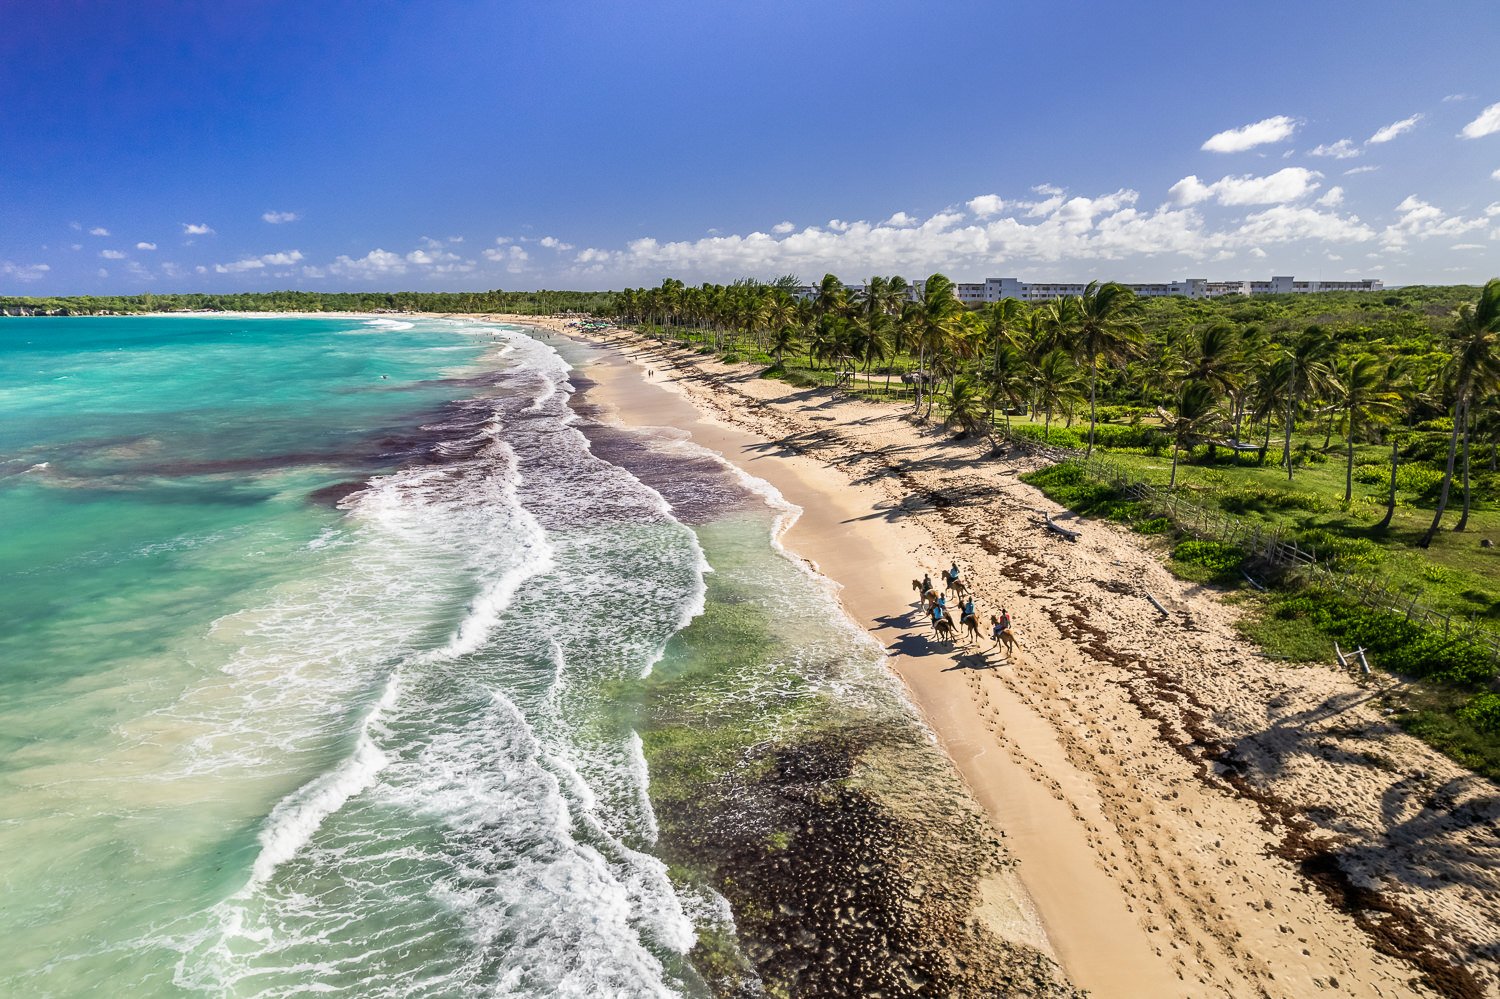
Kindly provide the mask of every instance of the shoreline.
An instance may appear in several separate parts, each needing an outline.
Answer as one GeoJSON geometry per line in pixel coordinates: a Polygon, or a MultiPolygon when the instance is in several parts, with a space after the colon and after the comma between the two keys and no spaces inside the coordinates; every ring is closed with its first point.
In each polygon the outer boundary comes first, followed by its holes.
{"type": "Polygon", "coordinates": [[[844,608],[888,649],[888,662],[1006,845],[1047,945],[1072,983],[1099,996],[1229,995],[1494,995],[1497,981],[1473,964],[1494,946],[1493,868],[1485,856],[1458,853],[1473,822],[1413,824],[1412,782],[1444,787],[1481,822],[1498,818],[1486,785],[1382,720],[1365,689],[1328,667],[1289,669],[1262,661],[1233,628],[1237,612],[1202,588],[1173,579],[1144,546],[1111,526],[1086,523],[1086,539],[1073,547],[1036,529],[1031,511],[1058,507],[1012,477],[1029,466],[1023,458],[982,463],[976,447],[907,420],[903,407],[834,401],[827,392],[760,380],[747,365],[728,365],[619,331],[597,340],[548,317],[489,316],[566,335],[609,350],[619,361],[589,368],[594,401],[609,403],[628,425],[674,425],[755,477],[767,480],[804,511],[781,541],[837,585],[844,608]],[[934,646],[909,620],[912,575],[944,565],[956,557],[980,593],[980,620],[1005,601],[1025,645],[1013,663],[934,646]],[[1334,744],[1343,739],[1379,747],[1378,764],[1352,766],[1334,744]],[[1171,612],[1165,621],[1123,586],[1146,578],[1171,612]],[[1419,877],[1435,855],[1453,869],[1446,880],[1419,877]],[[1393,787],[1403,788],[1403,808],[1383,808],[1393,787]],[[1364,815],[1343,813],[1362,798],[1364,815]]]}

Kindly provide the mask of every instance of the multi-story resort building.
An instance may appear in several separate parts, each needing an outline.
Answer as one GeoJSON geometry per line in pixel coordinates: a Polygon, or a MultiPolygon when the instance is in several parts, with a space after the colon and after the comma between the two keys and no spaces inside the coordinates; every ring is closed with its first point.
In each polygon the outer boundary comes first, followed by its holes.
{"type": "MultiPolygon", "coordinates": [[[[1274,276],[1267,280],[1215,281],[1199,278],[1157,283],[1125,284],[1137,294],[1144,297],[1180,296],[1197,299],[1227,295],[1296,294],[1341,291],[1379,291],[1385,288],[1382,281],[1371,279],[1352,281],[1299,281],[1291,276],[1274,276]]],[[[955,294],[964,305],[976,306],[1011,298],[1027,302],[1040,302],[1082,294],[1087,285],[1081,282],[1027,282],[1012,278],[991,278],[979,283],[955,283],[955,294]]],[[[803,286],[796,290],[797,297],[810,298],[816,296],[816,288],[803,286]]],[[[852,295],[863,291],[864,285],[844,285],[852,295]]]]}

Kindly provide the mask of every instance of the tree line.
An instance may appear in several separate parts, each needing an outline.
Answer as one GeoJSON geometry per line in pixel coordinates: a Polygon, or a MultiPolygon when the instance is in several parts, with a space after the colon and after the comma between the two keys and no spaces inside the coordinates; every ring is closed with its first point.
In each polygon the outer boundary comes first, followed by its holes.
{"type": "Polygon", "coordinates": [[[1487,439],[1492,467],[1500,446],[1500,278],[1481,288],[1418,288],[1389,293],[1337,293],[1211,300],[1143,299],[1118,282],[1092,282],[1083,293],[1033,305],[1009,298],[970,310],[958,300],[953,282],[939,273],[915,284],[900,277],[874,277],[854,292],[831,273],[804,295],[795,278],[690,286],[671,278],[654,288],[625,289],[613,299],[616,318],[636,324],[706,330],[718,350],[747,344],[783,370],[791,358],[840,372],[841,379],[899,376],[911,389],[914,410],[928,417],[940,402],[943,420],[968,432],[992,434],[997,419],[1030,414],[1050,433],[1054,417],[1087,413],[1086,455],[1094,450],[1101,403],[1151,414],[1174,448],[1170,485],[1175,487],[1179,454],[1197,443],[1255,450],[1264,462],[1276,436],[1288,480],[1297,470],[1293,434],[1323,430],[1325,450],[1339,433],[1346,455],[1345,504],[1352,500],[1355,445],[1390,442],[1389,499],[1381,530],[1392,524],[1402,432],[1446,415],[1452,426],[1433,520],[1419,545],[1427,547],[1441,526],[1457,483],[1463,500],[1455,531],[1467,528],[1471,506],[1471,444],[1487,439]]]}
{"type": "Polygon", "coordinates": [[[563,312],[606,312],[612,309],[613,292],[549,291],[509,291],[497,290],[466,292],[345,292],[279,291],[226,294],[147,294],[120,296],[0,297],[0,312],[46,315],[89,315],[184,311],[307,312],[362,312],[383,311],[406,312],[553,314],[563,312]]]}

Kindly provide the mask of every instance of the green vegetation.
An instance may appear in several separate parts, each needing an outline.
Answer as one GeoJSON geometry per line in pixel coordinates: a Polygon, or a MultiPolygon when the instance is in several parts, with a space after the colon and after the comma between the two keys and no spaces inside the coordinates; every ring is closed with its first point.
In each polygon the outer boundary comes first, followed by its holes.
{"type": "Polygon", "coordinates": [[[613,309],[614,292],[533,291],[529,292],[492,290],[471,292],[347,292],[343,293],[286,291],[228,294],[148,294],[128,296],[86,296],[33,298],[0,296],[0,312],[52,315],[87,315],[185,311],[304,312],[363,312],[382,311],[405,312],[551,314],[568,311],[606,313],[613,309]]]}
{"type": "MultiPolygon", "coordinates": [[[[1185,502],[1201,518],[1232,516],[1240,525],[1292,537],[1324,565],[1384,586],[1387,602],[1417,600],[1449,620],[1435,629],[1339,592],[1307,587],[1294,576],[1268,593],[1237,592],[1250,606],[1242,628],[1274,657],[1329,662],[1333,643],[1366,649],[1375,666],[1415,679],[1395,717],[1408,729],[1470,767],[1500,778],[1500,703],[1488,689],[1497,667],[1489,652],[1462,637],[1467,627],[1500,627],[1500,549],[1478,544],[1500,534],[1500,279],[1484,286],[1282,296],[1138,300],[1118,285],[1092,284],[1083,295],[1034,305],[1009,300],[966,311],[941,274],[914,286],[900,278],[874,278],[855,294],[829,274],[806,297],[793,294],[795,281],[628,289],[616,299],[617,317],[654,333],[721,352],[755,350],[777,358],[775,377],[874,399],[906,401],[920,418],[935,417],[967,434],[993,434],[1094,455],[1113,482],[1144,482],[1185,502]]],[[[1130,524],[1143,534],[1175,534],[1171,513],[1135,499],[1073,461],[1022,477],[1082,514],[1130,524]]],[[[1247,552],[1231,543],[1177,534],[1167,564],[1185,579],[1239,588],[1247,552]]]]}

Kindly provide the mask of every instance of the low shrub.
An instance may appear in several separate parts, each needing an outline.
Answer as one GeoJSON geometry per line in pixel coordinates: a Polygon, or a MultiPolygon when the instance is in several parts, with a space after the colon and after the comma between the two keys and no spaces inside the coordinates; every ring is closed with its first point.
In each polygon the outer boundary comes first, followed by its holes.
{"type": "Polygon", "coordinates": [[[1481,732],[1488,734],[1500,734],[1500,695],[1488,691],[1477,694],[1456,712],[1459,717],[1468,722],[1481,732]]]}
{"type": "Polygon", "coordinates": [[[1195,566],[1205,570],[1212,579],[1235,579],[1248,555],[1237,546],[1217,541],[1183,540],[1176,545],[1171,554],[1172,561],[1184,566],[1195,566]]]}
{"type": "Polygon", "coordinates": [[[1366,538],[1348,537],[1324,528],[1316,528],[1302,533],[1300,541],[1315,548],[1320,558],[1326,558],[1339,568],[1352,569],[1370,569],[1380,566],[1387,558],[1387,549],[1366,538]]]}
{"type": "Polygon", "coordinates": [[[1354,480],[1362,484],[1375,485],[1389,484],[1389,467],[1384,465],[1362,464],[1355,467],[1354,472],[1354,480]]]}
{"type": "Polygon", "coordinates": [[[732,351],[724,354],[721,360],[725,363],[738,363],[742,359],[739,353],[732,351]]]}
{"type": "Polygon", "coordinates": [[[1295,510],[1310,512],[1324,512],[1327,507],[1327,500],[1313,493],[1259,486],[1243,486],[1236,489],[1220,492],[1218,496],[1219,505],[1227,512],[1241,515],[1249,513],[1265,513],[1295,510]]]}
{"type": "Polygon", "coordinates": [[[1016,437],[1061,448],[1082,449],[1086,442],[1080,437],[1075,429],[1054,425],[1048,433],[1043,426],[1028,424],[1017,424],[1012,427],[1011,433],[1016,437]]]}
{"type": "Polygon", "coordinates": [[[1164,516],[1159,516],[1140,521],[1135,524],[1133,529],[1137,532],[1144,535],[1157,535],[1165,533],[1173,527],[1170,519],[1164,516]]]}

